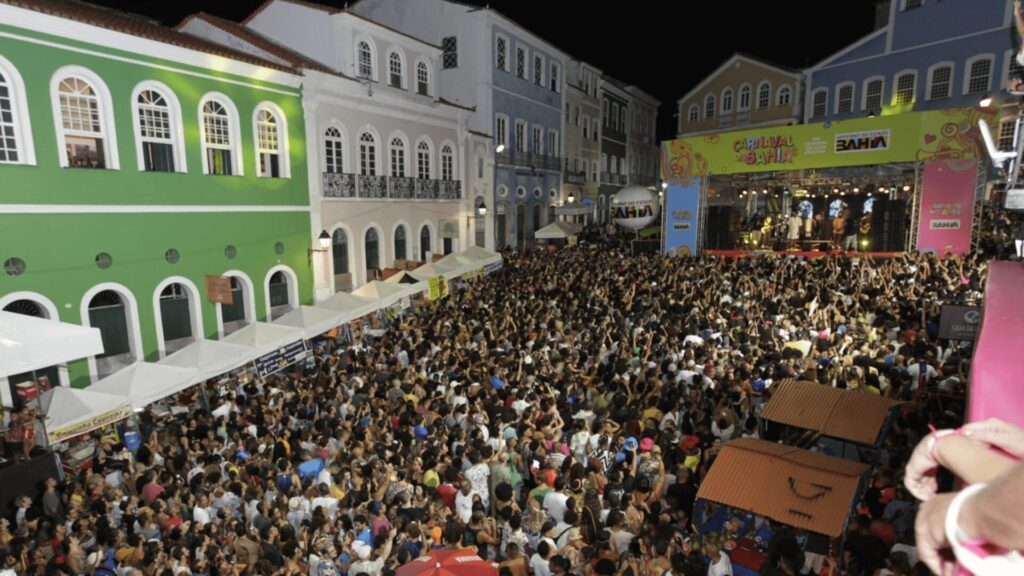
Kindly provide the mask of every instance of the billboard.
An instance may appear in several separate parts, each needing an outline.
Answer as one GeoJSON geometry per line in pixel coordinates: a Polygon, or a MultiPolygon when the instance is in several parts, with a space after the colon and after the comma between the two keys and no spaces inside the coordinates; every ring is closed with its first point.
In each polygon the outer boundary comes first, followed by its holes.
{"type": "Polygon", "coordinates": [[[976,160],[966,163],[935,162],[925,165],[923,183],[921,193],[917,251],[934,253],[940,256],[946,254],[966,254],[970,249],[974,204],[978,164],[976,160]]]}
{"type": "Polygon", "coordinates": [[[665,202],[664,239],[664,249],[666,253],[673,255],[697,255],[701,230],[699,217],[700,211],[700,195],[701,177],[696,177],[684,183],[671,184],[666,190],[665,202]]]}

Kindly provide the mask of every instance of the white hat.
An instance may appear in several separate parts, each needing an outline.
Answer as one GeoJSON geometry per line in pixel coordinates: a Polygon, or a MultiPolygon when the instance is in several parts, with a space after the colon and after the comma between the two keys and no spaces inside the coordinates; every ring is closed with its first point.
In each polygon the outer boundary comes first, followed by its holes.
{"type": "Polygon", "coordinates": [[[352,544],[352,550],[355,555],[361,560],[367,559],[370,555],[372,550],[368,544],[358,540],[352,544]]]}

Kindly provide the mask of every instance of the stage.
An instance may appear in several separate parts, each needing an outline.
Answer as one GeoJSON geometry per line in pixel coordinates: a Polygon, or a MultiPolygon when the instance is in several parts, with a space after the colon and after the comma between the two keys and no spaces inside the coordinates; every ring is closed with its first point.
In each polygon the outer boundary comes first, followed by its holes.
{"type": "Polygon", "coordinates": [[[706,255],[719,256],[730,258],[794,256],[809,259],[832,256],[862,257],[869,258],[891,258],[900,256],[903,252],[860,252],[836,250],[830,251],[812,251],[790,250],[786,251],[758,250],[705,250],[701,253],[706,255]]]}

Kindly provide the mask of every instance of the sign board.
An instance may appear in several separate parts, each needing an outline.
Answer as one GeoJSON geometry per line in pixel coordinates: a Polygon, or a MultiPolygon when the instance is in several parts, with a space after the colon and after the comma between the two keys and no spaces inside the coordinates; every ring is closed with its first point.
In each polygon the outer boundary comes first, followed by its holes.
{"type": "Polygon", "coordinates": [[[952,305],[944,305],[941,312],[939,334],[940,339],[975,341],[980,328],[982,314],[980,307],[952,305]]]}
{"type": "Polygon", "coordinates": [[[428,294],[427,298],[432,301],[439,299],[448,295],[448,280],[441,276],[433,276],[429,278],[428,285],[428,294]]]}
{"type": "Polygon", "coordinates": [[[277,372],[295,363],[305,359],[307,352],[307,346],[305,340],[300,340],[284,346],[275,351],[258,358],[254,361],[257,371],[260,376],[264,377],[277,372]]]}
{"type": "Polygon", "coordinates": [[[225,276],[216,276],[206,275],[205,280],[208,301],[212,303],[216,303],[224,305],[233,305],[233,299],[230,278],[225,276]]]}
{"type": "Polygon", "coordinates": [[[484,265],[484,270],[486,274],[490,274],[499,270],[503,269],[503,259],[495,262],[484,265]]]}
{"type": "Polygon", "coordinates": [[[1005,203],[1005,209],[1010,210],[1024,210],[1024,188],[1019,188],[1015,189],[1010,189],[1006,190],[1005,203]]]}

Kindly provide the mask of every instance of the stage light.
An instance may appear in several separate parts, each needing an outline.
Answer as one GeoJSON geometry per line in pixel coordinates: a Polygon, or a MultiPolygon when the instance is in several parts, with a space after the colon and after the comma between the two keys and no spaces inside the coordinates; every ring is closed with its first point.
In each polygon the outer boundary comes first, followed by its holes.
{"type": "Polygon", "coordinates": [[[879,187],[878,190],[880,193],[884,193],[886,192],[886,188],[884,187],[879,187]]]}
{"type": "Polygon", "coordinates": [[[762,194],[766,195],[768,194],[768,190],[769,189],[765,188],[763,189],[762,190],[762,194]]]}
{"type": "Polygon", "coordinates": [[[986,95],[985,97],[981,99],[979,103],[981,107],[986,108],[992,105],[993,99],[991,96],[986,95]]]}
{"type": "Polygon", "coordinates": [[[866,249],[869,247],[869,240],[867,239],[862,239],[860,243],[861,247],[861,248],[866,249]]]}
{"type": "Polygon", "coordinates": [[[834,193],[838,193],[841,191],[837,188],[833,188],[833,193],[836,194],[834,193]]]}
{"type": "Polygon", "coordinates": [[[911,186],[909,185],[904,185],[903,187],[903,191],[905,192],[909,192],[911,190],[911,186]]]}
{"type": "Polygon", "coordinates": [[[867,192],[867,197],[872,197],[872,192],[868,191],[870,192],[867,192]]]}
{"type": "Polygon", "coordinates": [[[839,192],[840,196],[845,196],[845,190],[843,190],[839,192]]]}
{"type": "Polygon", "coordinates": [[[860,188],[858,187],[854,187],[853,189],[853,193],[858,193],[860,192],[860,188]]]}

